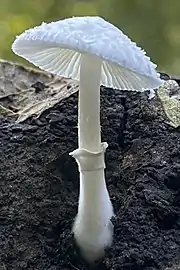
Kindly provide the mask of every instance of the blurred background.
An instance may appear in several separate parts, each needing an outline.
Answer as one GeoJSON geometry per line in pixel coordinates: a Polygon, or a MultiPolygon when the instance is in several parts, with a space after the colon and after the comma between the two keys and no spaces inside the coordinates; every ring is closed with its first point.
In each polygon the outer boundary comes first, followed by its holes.
{"type": "Polygon", "coordinates": [[[176,76],[180,75],[180,0],[100,0],[15,0],[0,0],[0,58],[11,60],[18,62],[25,63],[22,59],[14,55],[11,51],[11,45],[16,35],[27,29],[39,24],[43,21],[49,22],[55,20],[57,20],[71,16],[86,15],[98,15],[103,17],[117,26],[134,41],[143,48],[155,63],[158,64],[158,70],[163,71],[176,76]]]}

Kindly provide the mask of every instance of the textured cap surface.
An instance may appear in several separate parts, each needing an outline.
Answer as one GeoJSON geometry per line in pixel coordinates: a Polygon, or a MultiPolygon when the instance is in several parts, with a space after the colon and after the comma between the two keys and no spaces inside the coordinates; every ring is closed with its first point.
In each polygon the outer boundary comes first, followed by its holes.
{"type": "Polygon", "coordinates": [[[163,82],[159,77],[155,69],[156,67],[145,54],[146,53],[133,42],[117,28],[100,17],[95,17],[74,17],[46,24],[46,23],[26,31],[15,40],[12,46],[12,50],[18,55],[26,59],[30,62],[42,69],[57,75],[71,78],[79,81],[80,67],[80,61],[81,53],[86,53],[96,55],[102,59],[102,63],[101,84],[109,87],[122,89],[142,91],[145,89],[150,89],[159,87],[163,82]]]}

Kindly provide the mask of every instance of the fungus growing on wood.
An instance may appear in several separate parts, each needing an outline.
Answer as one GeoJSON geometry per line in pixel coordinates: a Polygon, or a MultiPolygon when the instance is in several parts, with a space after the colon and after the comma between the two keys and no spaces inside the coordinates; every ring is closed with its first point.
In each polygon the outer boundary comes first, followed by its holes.
{"type": "Polygon", "coordinates": [[[155,69],[156,67],[145,54],[145,52],[134,43],[116,27],[99,17],[75,17],[41,25],[26,31],[16,38],[12,46],[14,52],[40,68],[44,70],[59,76],[68,77],[78,81],[80,86],[79,91],[78,134],[78,148],[69,154],[76,159],[79,168],[80,178],[80,189],[78,211],[73,228],[74,236],[79,247],[84,257],[87,261],[92,262],[100,258],[104,255],[105,248],[111,245],[113,240],[113,227],[111,223],[111,219],[114,214],[112,205],[106,185],[104,173],[105,166],[104,157],[107,146],[107,142],[101,142],[100,113],[100,85],[121,90],[132,90],[137,91],[152,90],[162,85],[163,83],[155,69]]]}

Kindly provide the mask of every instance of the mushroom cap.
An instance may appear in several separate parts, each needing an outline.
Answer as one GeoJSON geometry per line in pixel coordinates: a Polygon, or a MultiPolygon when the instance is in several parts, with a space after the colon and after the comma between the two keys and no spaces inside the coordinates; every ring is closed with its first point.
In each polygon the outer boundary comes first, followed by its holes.
{"type": "Polygon", "coordinates": [[[12,46],[12,51],[42,69],[56,75],[71,78],[78,81],[80,80],[80,74],[81,54],[83,53],[98,56],[102,61],[101,84],[108,87],[124,90],[130,90],[143,91],[146,89],[154,89],[159,87],[163,83],[155,69],[156,65],[151,62],[149,57],[146,56],[144,51],[133,42],[119,29],[102,18],[94,16],[89,16],[85,17],[75,17],[62,20],[56,22],[46,23],[28,30],[17,37],[12,46]]]}

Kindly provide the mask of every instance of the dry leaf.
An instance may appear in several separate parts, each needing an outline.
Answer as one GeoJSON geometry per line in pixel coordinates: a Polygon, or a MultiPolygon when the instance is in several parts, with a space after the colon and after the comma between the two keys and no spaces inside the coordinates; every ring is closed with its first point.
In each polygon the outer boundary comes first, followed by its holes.
{"type": "Polygon", "coordinates": [[[10,110],[6,108],[1,105],[0,106],[0,115],[5,115],[3,116],[10,115],[14,115],[13,111],[10,110]]]}
{"type": "Polygon", "coordinates": [[[70,79],[56,77],[50,74],[39,70],[27,68],[17,64],[1,60],[0,61],[0,114],[15,118],[17,122],[21,122],[25,120],[29,117],[33,115],[39,117],[42,113],[44,111],[53,106],[61,100],[69,96],[78,90],[78,86],[76,82],[70,79]]]}
{"type": "Polygon", "coordinates": [[[168,123],[171,125],[176,128],[180,126],[180,88],[176,81],[172,80],[167,80],[162,87],[161,86],[157,92],[158,95],[162,104],[164,111],[170,122],[168,123]]]}

